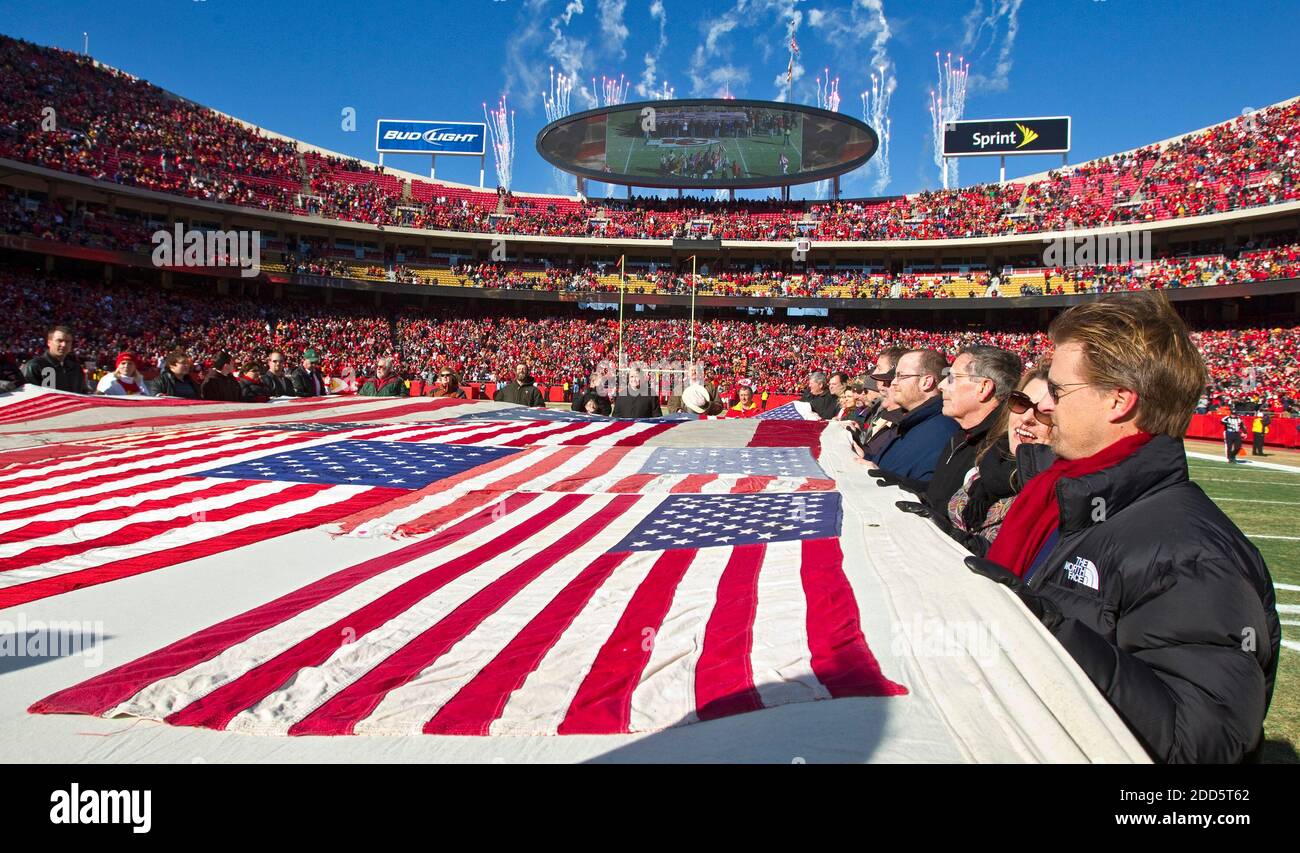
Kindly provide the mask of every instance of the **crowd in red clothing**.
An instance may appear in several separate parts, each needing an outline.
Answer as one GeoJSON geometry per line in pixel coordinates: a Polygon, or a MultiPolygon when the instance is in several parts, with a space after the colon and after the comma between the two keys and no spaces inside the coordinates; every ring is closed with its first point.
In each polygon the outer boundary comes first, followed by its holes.
{"type": "Polygon", "coordinates": [[[567,198],[510,196],[407,181],[355,161],[306,153],[295,142],[275,138],[81,56],[0,36],[0,156],[113,182],[247,206],[381,224],[496,233],[653,238],[709,236],[727,239],[786,240],[801,236],[824,240],[960,238],[1166,219],[1300,199],[1300,102],[1279,104],[1173,141],[1057,171],[1032,182],[968,187],[873,201],[801,202],[709,202],[696,199],[576,202],[567,198]],[[54,109],[54,129],[44,127],[46,106],[54,109]]]}
{"type": "MultiPolygon", "coordinates": [[[[142,365],[153,365],[178,346],[201,365],[225,349],[239,362],[264,361],[271,349],[283,350],[293,365],[308,346],[319,352],[326,376],[367,375],[376,360],[394,355],[406,376],[431,381],[439,367],[455,369],[464,381],[491,381],[525,361],[541,385],[583,381],[599,363],[618,359],[618,324],[613,314],[580,313],[571,306],[539,307],[513,312],[453,301],[426,309],[402,308],[394,316],[379,310],[222,297],[0,270],[0,354],[10,368],[43,351],[44,330],[57,323],[73,326],[80,361],[110,369],[118,352],[136,352],[142,365]]],[[[890,346],[931,347],[952,353],[966,343],[983,342],[1006,348],[1031,364],[1049,348],[1043,331],[876,328],[826,321],[795,321],[701,318],[695,329],[695,358],[725,377],[750,377],[758,388],[777,393],[800,392],[810,369],[865,373],[880,351],[890,346]]],[[[1201,330],[1193,334],[1212,376],[1210,402],[1277,399],[1294,410],[1300,397],[1300,327],[1201,330]]],[[[687,362],[692,332],[688,320],[630,317],[624,322],[624,350],[627,360],[687,362]]]]}

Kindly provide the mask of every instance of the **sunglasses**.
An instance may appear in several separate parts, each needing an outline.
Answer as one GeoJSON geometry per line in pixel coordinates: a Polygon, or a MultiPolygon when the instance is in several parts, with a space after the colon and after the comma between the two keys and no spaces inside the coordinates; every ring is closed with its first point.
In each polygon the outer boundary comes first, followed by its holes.
{"type": "Polygon", "coordinates": [[[1016,414],[1023,414],[1032,408],[1035,418],[1041,425],[1052,426],[1053,422],[1051,414],[1043,413],[1035,402],[1022,392],[1014,391],[1008,395],[1007,402],[1010,411],[1016,414]]]}
{"type": "Polygon", "coordinates": [[[1061,398],[1073,392],[1073,391],[1062,393],[1062,388],[1073,387],[1081,387],[1093,384],[1088,382],[1066,383],[1057,383],[1050,379],[1046,380],[1049,395],[1054,404],[1059,402],[1061,398]]]}

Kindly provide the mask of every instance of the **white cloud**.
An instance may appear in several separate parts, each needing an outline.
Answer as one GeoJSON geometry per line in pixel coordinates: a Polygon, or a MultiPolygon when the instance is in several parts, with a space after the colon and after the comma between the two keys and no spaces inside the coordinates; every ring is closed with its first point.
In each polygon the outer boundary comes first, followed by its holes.
{"type": "Polygon", "coordinates": [[[962,49],[967,51],[967,59],[972,59],[972,54],[976,51],[968,86],[974,91],[1004,91],[1008,88],[1010,75],[1013,65],[1013,51],[1018,32],[1018,14],[1023,0],[988,0],[987,12],[985,8],[985,0],[975,0],[975,4],[963,19],[965,30],[962,49]],[[989,74],[979,73],[977,62],[996,50],[993,69],[989,74]]]}
{"type": "Polygon", "coordinates": [[[653,50],[645,53],[643,61],[644,65],[641,80],[636,85],[635,90],[641,98],[649,98],[659,85],[658,72],[658,63],[667,45],[666,24],[666,10],[662,0],[652,0],[649,6],[649,14],[652,20],[658,21],[659,32],[658,39],[653,50]]]}
{"type": "Polygon", "coordinates": [[[598,12],[600,29],[605,40],[604,45],[607,51],[621,59],[626,56],[624,44],[630,32],[624,21],[626,0],[598,0],[598,12]]]}

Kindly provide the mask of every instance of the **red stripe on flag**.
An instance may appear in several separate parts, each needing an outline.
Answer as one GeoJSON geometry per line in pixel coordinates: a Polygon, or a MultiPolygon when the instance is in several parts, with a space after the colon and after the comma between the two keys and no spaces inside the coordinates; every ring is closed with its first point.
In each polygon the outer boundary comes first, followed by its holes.
{"type": "Polygon", "coordinates": [[[651,654],[654,634],[658,631],[669,608],[675,591],[697,553],[693,548],[663,551],[645,579],[633,595],[612,633],[599,652],[590,670],[584,679],[557,730],[558,734],[607,734],[627,732],[630,724],[630,708],[632,696],[651,654]]]}
{"type": "Polygon", "coordinates": [[[715,606],[706,625],[700,658],[695,669],[695,696],[698,715],[701,721],[762,709],[762,702],[754,684],[751,657],[759,571],[765,555],[766,546],[760,543],[736,546],[719,581],[715,606]]]}
{"type": "MultiPolygon", "coordinates": [[[[382,420],[396,417],[423,413],[458,405],[462,405],[464,401],[452,398],[426,399],[421,398],[421,402],[398,406],[383,408],[376,407],[374,411],[367,413],[370,420],[382,420]]],[[[335,416],[319,419],[315,422],[324,423],[347,422],[357,420],[356,415],[346,413],[335,416]]]]}
{"type": "Polygon", "coordinates": [[[425,725],[424,732],[430,734],[488,735],[491,725],[501,714],[511,694],[521,686],[589,602],[592,597],[631,552],[602,553],[572,581],[468,683],[425,725]]]}
{"type": "Polygon", "coordinates": [[[754,434],[748,443],[748,447],[808,447],[814,459],[820,456],[820,437],[825,428],[825,421],[797,421],[759,420],[754,434]]]}
{"type": "Polygon", "coordinates": [[[642,445],[652,438],[659,435],[668,430],[675,428],[680,424],[673,422],[666,423],[657,423],[652,425],[647,429],[625,438],[620,439],[615,442],[615,446],[638,446],[642,445]]]}
{"type": "MultiPolygon", "coordinates": [[[[43,699],[28,709],[33,713],[79,713],[99,715],[122,703],[153,682],[171,677],[219,655],[227,649],[295,616],[380,574],[436,551],[475,533],[495,520],[490,509],[436,535],[344,569],[261,606],[191,635],[164,648],[43,699]]],[[[519,495],[517,504],[521,507],[535,496],[519,495]]],[[[382,492],[397,491],[390,489],[375,489],[382,492]]]]}
{"type": "Polygon", "coordinates": [[[884,676],[861,631],[859,613],[853,592],[842,570],[843,556],[838,538],[803,540],[801,559],[801,577],[807,605],[807,630],[813,672],[834,698],[853,696],[889,696],[907,694],[907,689],[884,676]]]}
{"type": "MultiPolygon", "coordinates": [[[[525,451],[521,454],[510,454],[458,474],[434,482],[419,490],[403,492],[400,497],[388,503],[340,520],[339,526],[343,534],[350,533],[358,527],[370,521],[412,505],[427,497],[447,490],[466,481],[483,475],[520,459],[535,451],[525,451]]],[[[403,526],[416,524],[421,520],[417,518],[403,526]]]]}
{"type": "Polygon", "coordinates": [[[573,491],[595,479],[607,475],[631,450],[626,448],[609,448],[602,451],[590,465],[574,475],[558,481],[547,487],[546,491],[568,492],[573,491]]]}
{"type": "Polygon", "coordinates": [[[563,435],[589,427],[590,422],[575,422],[556,429],[549,430],[539,434],[527,434],[507,442],[506,446],[518,447],[530,445],[541,439],[549,439],[554,436],[563,435]]]}
{"type": "MultiPolygon", "coordinates": [[[[280,687],[302,668],[320,665],[343,645],[376,629],[459,577],[510,550],[569,511],[582,500],[582,496],[567,496],[503,535],[455,558],[438,564],[355,611],[342,617],[274,657],[167,717],[167,723],[221,729],[234,717],[280,687]]],[[[507,515],[531,502],[526,495],[512,495],[500,503],[507,515]]]]}
{"type": "MultiPolygon", "coordinates": [[[[478,591],[448,615],[415,638],[292,727],[288,734],[351,734],[358,723],[372,713],[387,693],[410,682],[541,574],[588,542],[635,503],[638,497],[616,497],[572,531],[478,591]]],[[[590,496],[565,495],[557,504],[568,502],[575,508],[590,496]]]]}
{"type": "Polygon", "coordinates": [[[832,491],[835,487],[834,481],[829,479],[808,479],[795,490],[799,492],[818,491],[832,491]]]}
{"type": "Polygon", "coordinates": [[[609,487],[608,491],[612,493],[636,493],[662,475],[656,474],[632,474],[621,479],[609,487]]]}
{"type": "Polygon", "coordinates": [[[712,482],[719,477],[715,474],[690,474],[670,489],[670,493],[700,493],[704,486],[712,482]]]}
{"type": "Polygon", "coordinates": [[[101,566],[0,589],[0,609],[194,560],[274,537],[331,522],[340,515],[356,511],[374,503],[388,499],[397,489],[375,488],[339,502],[290,517],[235,531],[216,537],[167,549],[101,566]]]}
{"type": "Polygon", "coordinates": [[[756,493],[761,492],[772,482],[777,478],[770,476],[761,476],[756,475],[739,478],[730,491],[734,494],[739,493],[756,493]]]}
{"type": "MultiPolygon", "coordinates": [[[[281,422],[293,422],[290,418],[307,412],[337,407],[339,400],[281,408],[281,403],[270,407],[248,404],[251,409],[216,412],[192,412],[185,414],[145,417],[135,419],[115,420],[111,422],[85,425],[54,427],[58,432],[96,432],[126,429],[138,429],[150,427],[166,427],[200,423],[247,420],[257,420],[275,423],[272,418],[284,417],[281,422]]],[[[321,423],[333,420],[355,420],[355,416],[340,415],[333,419],[322,419],[321,423]]],[[[47,432],[49,429],[37,429],[15,434],[47,432]]]]}

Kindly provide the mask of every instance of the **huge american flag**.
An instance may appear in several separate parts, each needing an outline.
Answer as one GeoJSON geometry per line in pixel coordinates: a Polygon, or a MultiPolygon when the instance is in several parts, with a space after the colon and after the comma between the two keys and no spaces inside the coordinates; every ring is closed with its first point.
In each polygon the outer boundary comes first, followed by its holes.
{"type": "Polygon", "coordinates": [[[740,422],[671,419],[624,421],[451,401],[305,401],[258,407],[150,406],[153,411],[31,391],[7,405],[40,414],[0,426],[9,447],[30,435],[42,440],[0,455],[0,608],[218,554],[237,560],[242,547],[267,538],[312,528],[323,569],[318,580],[33,704],[33,712],[128,716],[256,734],[561,734],[647,731],[794,702],[907,692],[883,674],[862,633],[839,539],[844,516],[840,495],[818,461],[821,424],[775,420],[740,422]],[[374,555],[352,564],[332,565],[329,540],[341,536],[367,538],[374,555]]]}

